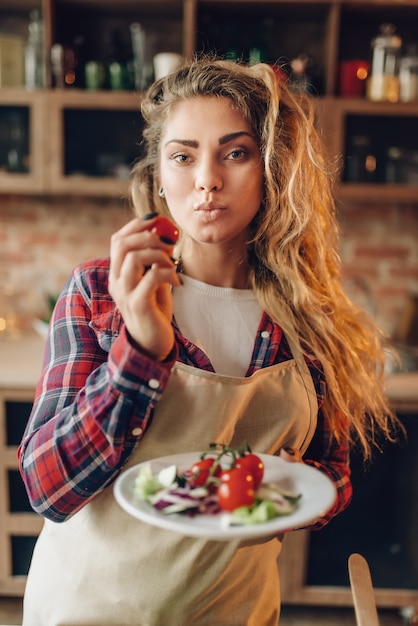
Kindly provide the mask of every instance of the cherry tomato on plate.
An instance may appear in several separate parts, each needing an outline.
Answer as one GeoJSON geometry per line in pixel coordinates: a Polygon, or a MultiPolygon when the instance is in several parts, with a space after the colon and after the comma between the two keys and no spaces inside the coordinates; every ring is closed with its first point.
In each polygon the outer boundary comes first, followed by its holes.
{"type": "Polygon", "coordinates": [[[218,477],[223,469],[218,465],[214,468],[213,468],[216,458],[209,457],[200,460],[194,463],[190,469],[189,472],[191,479],[190,479],[194,487],[200,487],[205,486],[208,480],[211,476],[218,477]]]}
{"type": "Polygon", "coordinates": [[[175,244],[178,240],[179,236],[179,230],[175,224],[168,218],[164,216],[157,216],[152,222],[147,230],[153,230],[155,229],[158,235],[163,242],[171,245],[175,244]]]}
{"type": "Polygon", "coordinates": [[[254,479],[250,472],[243,468],[233,468],[231,469],[222,471],[220,475],[220,484],[217,491],[217,497],[219,506],[222,510],[231,512],[242,506],[251,506],[254,502],[255,498],[254,487],[254,479]]]}
{"type": "Polygon", "coordinates": [[[254,488],[257,489],[262,482],[264,474],[264,464],[260,458],[256,455],[252,453],[248,453],[243,456],[237,458],[234,462],[234,467],[239,468],[244,468],[250,472],[254,479],[254,488]]]}

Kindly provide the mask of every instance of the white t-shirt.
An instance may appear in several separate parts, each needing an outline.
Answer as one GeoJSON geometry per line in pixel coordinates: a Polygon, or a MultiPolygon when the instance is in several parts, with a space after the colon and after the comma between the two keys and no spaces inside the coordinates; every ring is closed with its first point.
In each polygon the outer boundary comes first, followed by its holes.
{"type": "Polygon", "coordinates": [[[202,350],[208,356],[216,373],[233,376],[244,376],[249,366],[253,351],[257,330],[260,323],[263,311],[253,291],[248,289],[243,290],[239,289],[219,287],[207,284],[182,274],[183,286],[173,289],[174,303],[174,315],[179,328],[183,335],[202,350]]]}

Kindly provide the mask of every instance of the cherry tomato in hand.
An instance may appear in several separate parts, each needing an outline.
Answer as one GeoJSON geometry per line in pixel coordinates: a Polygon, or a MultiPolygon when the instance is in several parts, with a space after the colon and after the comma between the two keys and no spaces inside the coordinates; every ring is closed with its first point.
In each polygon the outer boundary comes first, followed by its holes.
{"type": "Polygon", "coordinates": [[[240,468],[231,468],[233,469],[223,471],[220,476],[220,484],[217,491],[217,496],[219,507],[225,511],[232,511],[242,506],[251,506],[254,502],[255,498],[254,487],[254,481],[253,477],[246,469],[240,468]]]}
{"type": "Polygon", "coordinates": [[[243,456],[236,459],[234,463],[234,467],[239,468],[244,468],[250,472],[254,479],[254,488],[257,489],[262,482],[264,474],[264,464],[260,458],[256,455],[252,453],[248,453],[243,456]]]}
{"type": "Polygon", "coordinates": [[[190,479],[194,487],[200,487],[205,486],[208,480],[212,476],[218,477],[222,471],[219,465],[213,468],[215,462],[215,458],[208,457],[198,461],[190,468],[189,473],[191,477],[190,479]]]}
{"type": "Polygon", "coordinates": [[[147,230],[153,230],[155,229],[158,235],[163,242],[171,245],[175,244],[178,240],[179,236],[179,229],[173,223],[169,218],[162,216],[157,216],[152,222],[147,230]]]}

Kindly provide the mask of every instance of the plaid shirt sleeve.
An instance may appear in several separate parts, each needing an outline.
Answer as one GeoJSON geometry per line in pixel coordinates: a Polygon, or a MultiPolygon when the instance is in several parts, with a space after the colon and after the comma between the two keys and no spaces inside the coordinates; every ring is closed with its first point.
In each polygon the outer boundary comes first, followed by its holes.
{"type": "Polygon", "coordinates": [[[337,444],[334,438],[330,444],[330,435],[327,423],[321,410],[318,415],[318,423],[316,431],[311,443],[306,453],[304,460],[306,464],[314,467],[325,473],[335,485],[337,493],[336,501],[331,509],[310,528],[312,530],[317,530],[325,526],[334,517],[341,512],[350,504],[352,497],[352,485],[350,477],[351,475],[349,457],[349,446],[346,438],[344,438],[337,444]]]}
{"type": "Polygon", "coordinates": [[[304,463],[316,468],[326,474],[334,484],[336,491],[336,500],[332,508],[314,524],[310,526],[310,530],[317,530],[325,526],[335,516],[348,506],[352,498],[352,489],[350,463],[350,452],[347,437],[342,433],[339,442],[332,436],[329,423],[324,414],[322,408],[326,392],[326,383],[322,369],[318,363],[307,361],[318,397],[318,409],[317,426],[312,440],[304,456],[304,463]]]}
{"type": "Polygon", "coordinates": [[[58,301],[51,323],[50,335],[47,341],[42,375],[37,387],[34,405],[24,436],[18,451],[21,473],[33,508],[45,517],[58,522],[63,521],[79,509],[107,485],[119,471],[144,433],[153,410],[167,384],[175,358],[163,364],[156,363],[131,346],[126,331],[107,291],[108,261],[104,260],[74,271],[58,301]]]}

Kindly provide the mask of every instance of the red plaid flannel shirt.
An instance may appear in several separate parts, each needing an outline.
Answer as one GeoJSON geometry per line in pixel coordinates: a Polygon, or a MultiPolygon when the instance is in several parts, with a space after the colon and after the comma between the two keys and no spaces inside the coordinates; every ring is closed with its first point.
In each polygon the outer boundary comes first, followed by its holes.
{"type": "MultiPolygon", "coordinates": [[[[153,412],[168,383],[175,360],[203,369],[214,371],[206,356],[183,337],[174,323],[176,347],[164,364],[153,361],[130,344],[123,321],[108,292],[109,259],[98,259],[85,263],[74,270],[56,305],[46,346],[42,375],[37,386],[33,409],[18,452],[21,472],[32,507],[43,516],[57,522],[63,521],[78,510],[114,480],[144,434],[153,412]]],[[[349,463],[349,449],[345,440],[339,445],[331,441],[328,425],[321,410],[326,386],[320,368],[307,361],[317,393],[319,410],[317,429],[303,461],[328,474],[336,486],[338,496],[334,507],[312,528],[320,528],[350,503],[352,492],[349,463]]],[[[293,358],[281,328],[265,314],[259,327],[253,358],[246,376],[259,369],[293,358]]]]}

